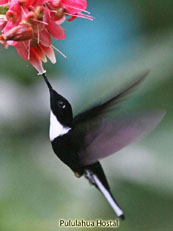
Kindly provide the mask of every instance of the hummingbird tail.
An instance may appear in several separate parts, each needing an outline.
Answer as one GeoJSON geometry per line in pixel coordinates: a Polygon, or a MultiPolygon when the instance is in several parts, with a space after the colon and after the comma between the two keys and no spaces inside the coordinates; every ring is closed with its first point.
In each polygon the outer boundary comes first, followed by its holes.
{"type": "Polygon", "coordinates": [[[90,183],[95,185],[101,192],[104,196],[114,211],[118,217],[120,217],[123,221],[125,218],[124,214],[123,212],[114,198],[110,191],[108,191],[99,179],[96,174],[93,174],[90,170],[86,170],[85,172],[85,176],[89,181],[90,183]]]}

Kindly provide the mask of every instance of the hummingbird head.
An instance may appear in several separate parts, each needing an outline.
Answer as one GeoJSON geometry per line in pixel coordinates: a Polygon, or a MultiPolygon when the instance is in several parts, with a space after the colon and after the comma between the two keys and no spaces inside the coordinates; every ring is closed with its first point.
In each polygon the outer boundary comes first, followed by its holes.
{"type": "Polygon", "coordinates": [[[49,89],[50,95],[50,101],[51,113],[55,116],[57,120],[63,127],[67,127],[72,128],[73,122],[73,117],[72,108],[70,104],[67,99],[66,99],[55,91],[52,87],[47,78],[44,73],[43,75],[44,79],[49,89]]]}
{"type": "Polygon", "coordinates": [[[59,94],[54,90],[52,89],[50,93],[50,104],[52,113],[56,116],[57,119],[63,126],[68,127],[72,127],[73,120],[72,109],[72,108],[70,104],[64,97],[59,94]]]}

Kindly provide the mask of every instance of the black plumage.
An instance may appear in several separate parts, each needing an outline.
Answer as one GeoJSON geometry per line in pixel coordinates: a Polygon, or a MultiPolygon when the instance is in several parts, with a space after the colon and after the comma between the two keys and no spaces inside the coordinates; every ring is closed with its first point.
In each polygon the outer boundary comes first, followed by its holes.
{"type": "Polygon", "coordinates": [[[132,142],[137,138],[149,132],[159,123],[163,116],[164,112],[149,112],[125,118],[106,119],[111,110],[114,110],[120,101],[132,91],[145,77],[149,73],[144,73],[143,75],[127,87],[104,101],[99,103],[88,109],[73,117],[72,108],[69,102],[62,96],[55,91],[50,84],[45,74],[43,74],[44,79],[46,82],[49,89],[50,95],[51,118],[50,131],[50,138],[54,152],[62,161],[72,169],[75,175],[79,177],[83,175],[102,192],[118,216],[124,219],[124,215],[111,193],[109,185],[102,168],[98,160],[116,152],[132,142]]]}

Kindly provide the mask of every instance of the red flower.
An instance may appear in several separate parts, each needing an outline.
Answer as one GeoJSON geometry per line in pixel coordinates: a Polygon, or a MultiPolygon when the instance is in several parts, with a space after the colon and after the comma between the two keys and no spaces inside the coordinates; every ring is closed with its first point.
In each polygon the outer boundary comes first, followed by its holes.
{"type": "Polygon", "coordinates": [[[42,65],[42,61],[45,62],[47,61],[46,56],[50,59],[52,63],[55,63],[56,61],[53,49],[51,43],[51,36],[59,40],[65,39],[65,34],[64,29],[60,26],[68,15],[72,16],[71,20],[77,17],[81,17],[85,18],[92,19],[92,17],[84,15],[80,12],[85,11],[87,5],[86,0],[0,0],[0,28],[1,32],[0,39],[0,43],[7,49],[9,45],[16,47],[17,51],[20,56],[26,60],[30,61],[40,74],[45,72],[42,65]],[[1,9],[7,9],[5,14],[1,14],[1,9]]]}
{"type": "Polygon", "coordinates": [[[68,13],[73,14],[77,14],[81,12],[87,8],[87,4],[86,0],[62,0],[62,3],[61,3],[64,8],[68,13]]]}

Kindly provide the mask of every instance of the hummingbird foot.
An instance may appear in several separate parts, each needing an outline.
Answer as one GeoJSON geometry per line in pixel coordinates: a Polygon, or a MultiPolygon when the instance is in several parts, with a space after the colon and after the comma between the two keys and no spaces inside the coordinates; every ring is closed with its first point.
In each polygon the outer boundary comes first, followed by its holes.
{"type": "Polygon", "coordinates": [[[79,178],[83,175],[82,174],[78,172],[74,172],[74,175],[78,178],[79,178]]]}

